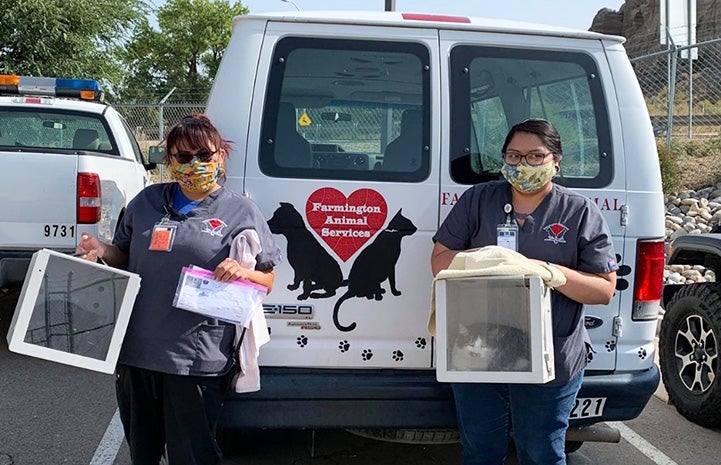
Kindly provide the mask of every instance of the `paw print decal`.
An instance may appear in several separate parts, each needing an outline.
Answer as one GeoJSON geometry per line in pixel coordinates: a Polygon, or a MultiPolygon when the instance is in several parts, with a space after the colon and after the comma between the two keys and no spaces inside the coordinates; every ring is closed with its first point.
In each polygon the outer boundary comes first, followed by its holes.
{"type": "Polygon", "coordinates": [[[339,342],[339,348],[341,353],[347,352],[349,350],[350,346],[349,342],[347,340],[343,340],[339,342]]]}
{"type": "Polygon", "coordinates": [[[612,352],[615,351],[616,347],[616,341],[608,341],[605,343],[605,347],[608,352],[612,352]]]}
{"type": "Polygon", "coordinates": [[[366,361],[370,360],[373,356],[373,354],[371,350],[369,349],[364,349],[361,355],[363,360],[366,361]]]}
{"type": "Polygon", "coordinates": [[[638,355],[640,359],[644,360],[647,356],[648,355],[646,350],[644,348],[640,348],[638,351],[638,355]]]}
{"type": "Polygon", "coordinates": [[[404,356],[403,352],[399,350],[396,350],[392,352],[392,357],[394,361],[402,361],[404,357],[404,356]]]}
{"type": "Polygon", "coordinates": [[[307,337],[303,335],[297,337],[297,343],[300,347],[304,347],[307,345],[308,341],[307,337]]]}
{"type": "Polygon", "coordinates": [[[587,364],[590,364],[593,360],[594,356],[593,352],[591,352],[589,351],[586,356],[586,360],[587,364]]]}
{"type": "Polygon", "coordinates": [[[417,348],[422,349],[424,349],[426,346],[426,339],[423,337],[418,337],[415,342],[417,348]]]}

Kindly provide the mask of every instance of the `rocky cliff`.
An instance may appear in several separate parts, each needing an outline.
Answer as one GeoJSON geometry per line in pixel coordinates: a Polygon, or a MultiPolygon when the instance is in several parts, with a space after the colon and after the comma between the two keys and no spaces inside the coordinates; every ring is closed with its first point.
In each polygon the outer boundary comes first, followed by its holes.
{"type": "MultiPolygon", "coordinates": [[[[590,30],[598,32],[623,36],[627,39],[625,46],[630,57],[638,56],[657,51],[666,47],[659,44],[659,32],[660,2],[665,0],[627,0],[618,11],[607,8],[601,9],[594,18],[590,30]]],[[[697,0],[697,43],[721,37],[721,0],[697,0]]]]}

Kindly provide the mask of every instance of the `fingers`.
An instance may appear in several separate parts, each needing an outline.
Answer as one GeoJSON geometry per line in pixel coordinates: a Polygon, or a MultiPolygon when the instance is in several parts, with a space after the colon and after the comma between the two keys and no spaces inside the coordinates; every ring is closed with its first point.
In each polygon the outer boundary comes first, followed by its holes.
{"type": "Polygon", "coordinates": [[[75,253],[85,259],[91,261],[97,261],[98,258],[101,258],[101,251],[102,243],[96,238],[86,233],[81,234],[81,239],[76,248],[75,253]]]}
{"type": "Polygon", "coordinates": [[[214,271],[214,279],[220,281],[227,281],[240,279],[244,279],[248,271],[239,264],[235,259],[227,258],[218,265],[214,271]]]}
{"type": "Polygon", "coordinates": [[[99,240],[89,234],[83,233],[81,236],[81,240],[78,245],[79,249],[81,247],[86,251],[88,251],[97,248],[99,244],[99,240]]]}
{"type": "Polygon", "coordinates": [[[76,250],[75,254],[73,256],[81,258],[89,261],[96,262],[98,258],[98,255],[96,250],[92,250],[88,251],[80,250],[80,246],[76,250]]]}

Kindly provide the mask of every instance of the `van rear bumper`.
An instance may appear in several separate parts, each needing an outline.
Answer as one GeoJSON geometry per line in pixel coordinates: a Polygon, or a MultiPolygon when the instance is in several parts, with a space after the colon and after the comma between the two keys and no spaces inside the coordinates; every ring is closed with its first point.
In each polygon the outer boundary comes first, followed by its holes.
{"type": "MultiPolygon", "coordinates": [[[[242,394],[232,393],[226,398],[219,426],[229,428],[318,428],[456,428],[455,408],[450,384],[436,382],[434,370],[329,370],[267,367],[261,369],[261,391],[242,394]]],[[[640,414],[658,385],[660,372],[654,364],[651,369],[639,372],[616,374],[597,374],[588,370],[578,397],[606,397],[603,416],[571,421],[571,426],[580,426],[605,421],[619,421],[633,419],[640,414]]]]}
{"type": "Polygon", "coordinates": [[[34,251],[0,251],[0,288],[19,287],[24,280],[34,251]]]}

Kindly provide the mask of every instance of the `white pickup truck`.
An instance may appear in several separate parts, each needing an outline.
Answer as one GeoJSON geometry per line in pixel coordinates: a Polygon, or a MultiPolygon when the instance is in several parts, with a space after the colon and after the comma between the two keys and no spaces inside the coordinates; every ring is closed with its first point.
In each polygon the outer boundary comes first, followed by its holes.
{"type": "Polygon", "coordinates": [[[32,253],[43,247],[67,252],[74,250],[81,234],[87,232],[109,241],[129,201],[150,182],[149,170],[156,164],[147,163],[135,138],[121,115],[109,105],[100,102],[102,93],[98,82],[90,80],[64,79],[0,75],[0,232],[0,289],[22,284],[32,253]]]}

